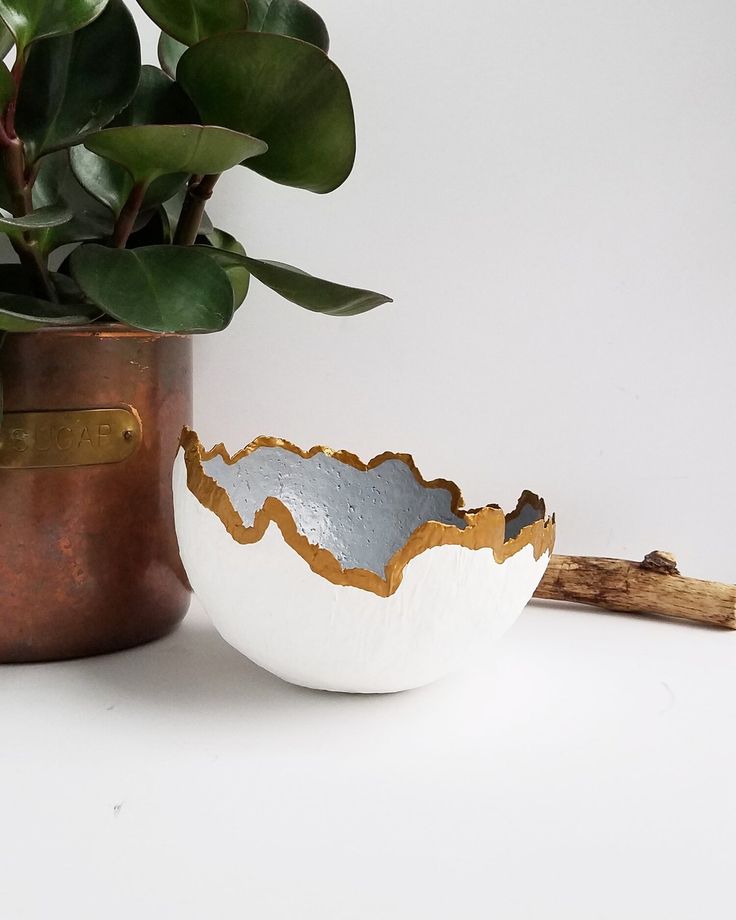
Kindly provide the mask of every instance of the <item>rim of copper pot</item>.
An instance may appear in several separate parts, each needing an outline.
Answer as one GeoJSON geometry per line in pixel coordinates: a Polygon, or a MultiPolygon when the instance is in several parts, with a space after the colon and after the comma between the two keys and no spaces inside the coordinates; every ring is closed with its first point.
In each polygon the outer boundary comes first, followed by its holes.
{"type": "Polygon", "coordinates": [[[51,326],[41,327],[32,331],[13,333],[13,335],[24,335],[28,336],[49,335],[73,337],[158,338],[188,338],[188,334],[180,333],[162,333],[137,329],[118,323],[102,323],[96,324],[73,326],[51,326]]]}

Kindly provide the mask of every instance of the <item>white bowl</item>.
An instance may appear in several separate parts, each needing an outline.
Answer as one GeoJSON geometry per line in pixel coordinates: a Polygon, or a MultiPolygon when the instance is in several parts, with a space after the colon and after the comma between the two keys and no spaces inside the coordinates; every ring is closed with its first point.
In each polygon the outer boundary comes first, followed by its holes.
{"type": "Polygon", "coordinates": [[[185,430],[173,473],[176,524],[182,558],[193,589],[222,636],[251,660],[289,682],[311,688],[361,693],[394,692],[427,684],[456,670],[474,649],[485,648],[510,627],[531,598],[546,569],[556,536],[554,519],[546,519],[543,501],[525,491],[515,511],[506,517],[497,505],[465,512],[458,487],[444,479],[425,483],[409,455],[384,454],[366,464],[350,453],[317,447],[305,452],[281,439],[259,438],[233,457],[220,445],[206,452],[193,431],[185,430]]]}

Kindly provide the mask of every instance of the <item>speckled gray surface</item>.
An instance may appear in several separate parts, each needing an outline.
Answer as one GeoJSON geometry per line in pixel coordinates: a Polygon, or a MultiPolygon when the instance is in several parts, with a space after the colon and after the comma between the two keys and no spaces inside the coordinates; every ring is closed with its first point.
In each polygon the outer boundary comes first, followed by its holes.
{"type": "Polygon", "coordinates": [[[204,463],[205,472],[226,490],[246,526],[252,526],[255,515],[268,497],[278,498],[289,509],[299,530],[309,541],[330,551],[345,569],[358,568],[369,570],[383,577],[386,565],[394,554],[405,545],[412,533],[424,522],[435,521],[464,528],[466,522],[452,512],[452,496],[447,489],[422,487],[405,463],[398,460],[389,460],[372,470],[363,472],[322,453],[306,460],[282,448],[263,447],[229,466],[218,455],[204,463]]]}

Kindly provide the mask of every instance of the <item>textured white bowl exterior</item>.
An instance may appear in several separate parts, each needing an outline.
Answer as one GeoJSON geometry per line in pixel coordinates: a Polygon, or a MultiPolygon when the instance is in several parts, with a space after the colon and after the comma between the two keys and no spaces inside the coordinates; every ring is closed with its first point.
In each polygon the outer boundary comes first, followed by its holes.
{"type": "Polygon", "coordinates": [[[439,546],[427,550],[407,564],[402,583],[394,595],[384,598],[359,588],[334,585],[314,571],[283,539],[277,525],[271,524],[260,542],[244,546],[233,539],[215,513],[204,507],[188,488],[184,454],[181,450],[173,468],[176,524],[182,558],[193,589],[223,638],[255,663],[291,683],[315,689],[360,693],[394,692],[426,685],[456,670],[474,652],[488,649],[516,620],[537,588],[550,558],[547,552],[537,561],[530,544],[502,564],[496,563],[492,550],[472,550],[456,546],[439,546]]]}

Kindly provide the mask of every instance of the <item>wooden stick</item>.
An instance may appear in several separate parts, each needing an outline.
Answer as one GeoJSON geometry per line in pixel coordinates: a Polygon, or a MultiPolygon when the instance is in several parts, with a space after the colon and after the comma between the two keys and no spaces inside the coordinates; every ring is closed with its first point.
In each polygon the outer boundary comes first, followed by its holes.
{"type": "Polygon", "coordinates": [[[676,560],[670,554],[654,551],[639,563],[622,560],[590,557],[553,556],[546,573],[535,595],[535,598],[591,605],[618,612],[654,614],[688,620],[695,622],[736,629],[736,586],[687,578],[678,573],[676,560]]]}

